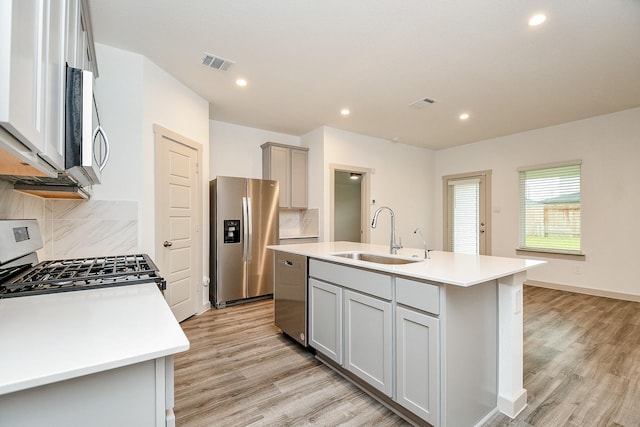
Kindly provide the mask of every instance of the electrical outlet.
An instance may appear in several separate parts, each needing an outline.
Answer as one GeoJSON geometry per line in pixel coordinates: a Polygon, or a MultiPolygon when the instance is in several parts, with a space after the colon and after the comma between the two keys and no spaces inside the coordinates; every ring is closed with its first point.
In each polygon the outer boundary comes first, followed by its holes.
{"type": "Polygon", "coordinates": [[[580,265],[575,265],[574,268],[574,273],[577,274],[582,274],[582,266],[580,265]]]}
{"type": "Polygon", "coordinates": [[[515,300],[514,309],[514,314],[518,314],[522,312],[522,307],[523,301],[522,296],[522,292],[521,290],[517,290],[514,295],[515,300]]]}

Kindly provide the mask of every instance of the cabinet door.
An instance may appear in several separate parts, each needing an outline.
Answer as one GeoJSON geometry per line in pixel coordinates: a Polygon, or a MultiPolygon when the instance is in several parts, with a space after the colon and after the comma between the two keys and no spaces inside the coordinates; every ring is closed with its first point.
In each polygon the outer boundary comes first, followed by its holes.
{"type": "Polygon", "coordinates": [[[436,427],[439,425],[439,395],[440,391],[439,370],[439,320],[434,317],[402,307],[396,307],[396,401],[401,405],[436,427]]]}
{"type": "Polygon", "coordinates": [[[66,71],[66,5],[66,0],[49,0],[48,5],[48,38],[47,42],[48,50],[46,66],[46,94],[47,104],[45,120],[45,127],[46,133],[45,142],[41,156],[59,171],[65,170],[64,159],[65,142],[64,123],[65,119],[64,100],[64,95],[66,71]]]}
{"type": "Polygon", "coordinates": [[[0,36],[2,42],[0,49],[0,124],[23,143],[35,151],[42,152],[44,148],[45,132],[44,128],[45,114],[45,88],[46,36],[47,22],[46,17],[48,1],[42,0],[9,0],[2,2],[0,26],[0,36]]]}
{"type": "Polygon", "coordinates": [[[280,207],[286,208],[290,207],[290,156],[290,150],[286,148],[276,146],[272,146],[269,148],[270,152],[270,179],[279,181],[279,189],[280,207]]]}
{"type": "Polygon", "coordinates": [[[306,150],[301,150],[291,149],[291,179],[290,183],[291,195],[291,208],[306,208],[308,204],[307,197],[307,160],[308,154],[306,150]]]}
{"type": "Polygon", "coordinates": [[[344,317],[345,325],[345,362],[343,366],[375,388],[389,396],[392,396],[392,324],[391,304],[392,303],[345,289],[344,317]]]}
{"type": "Polygon", "coordinates": [[[342,288],[311,278],[309,278],[309,324],[310,346],[338,364],[342,364],[343,355],[342,344],[343,340],[342,331],[342,288]]]}
{"type": "Polygon", "coordinates": [[[82,27],[80,15],[81,15],[81,7],[80,0],[67,0],[67,4],[66,43],[66,61],[70,67],[78,68],[82,68],[82,59],[80,55],[82,51],[82,43],[81,39],[82,27]]]}

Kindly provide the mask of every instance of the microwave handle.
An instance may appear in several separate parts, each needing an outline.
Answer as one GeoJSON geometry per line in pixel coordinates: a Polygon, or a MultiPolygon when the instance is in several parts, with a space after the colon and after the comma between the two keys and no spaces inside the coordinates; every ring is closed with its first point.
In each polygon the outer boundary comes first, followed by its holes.
{"type": "Polygon", "coordinates": [[[104,155],[101,162],[99,162],[99,170],[102,172],[107,163],[109,159],[110,151],[110,147],[109,143],[108,138],[104,130],[101,126],[97,126],[94,131],[93,138],[94,147],[95,147],[96,139],[99,134],[101,135],[104,142],[104,149],[105,147],[104,155]]]}

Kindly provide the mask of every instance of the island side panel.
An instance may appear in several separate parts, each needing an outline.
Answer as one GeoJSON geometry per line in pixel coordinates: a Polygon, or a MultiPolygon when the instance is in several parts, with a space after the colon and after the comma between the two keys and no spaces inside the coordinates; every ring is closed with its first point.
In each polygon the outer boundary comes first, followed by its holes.
{"type": "Polygon", "coordinates": [[[497,282],[494,280],[466,288],[453,285],[444,285],[444,309],[440,316],[442,328],[441,340],[443,347],[442,357],[443,387],[442,391],[444,398],[441,426],[469,426],[476,425],[490,415],[496,412],[498,383],[497,359],[498,355],[498,299],[497,282]]]}
{"type": "Polygon", "coordinates": [[[523,284],[526,279],[526,272],[522,272],[510,275],[498,279],[499,303],[499,361],[498,410],[514,419],[527,405],[527,391],[523,387],[523,284]]]}

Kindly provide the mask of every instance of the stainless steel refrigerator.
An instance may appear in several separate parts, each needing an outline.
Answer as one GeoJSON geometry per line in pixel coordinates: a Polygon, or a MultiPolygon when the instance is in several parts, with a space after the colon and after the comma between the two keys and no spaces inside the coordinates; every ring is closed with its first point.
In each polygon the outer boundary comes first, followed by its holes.
{"type": "Polygon", "coordinates": [[[266,249],[266,245],[279,244],[279,190],[278,181],[219,176],[210,183],[210,190],[211,244],[210,275],[212,282],[210,288],[210,301],[217,308],[273,294],[274,264],[272,251],[266,249]]]}

